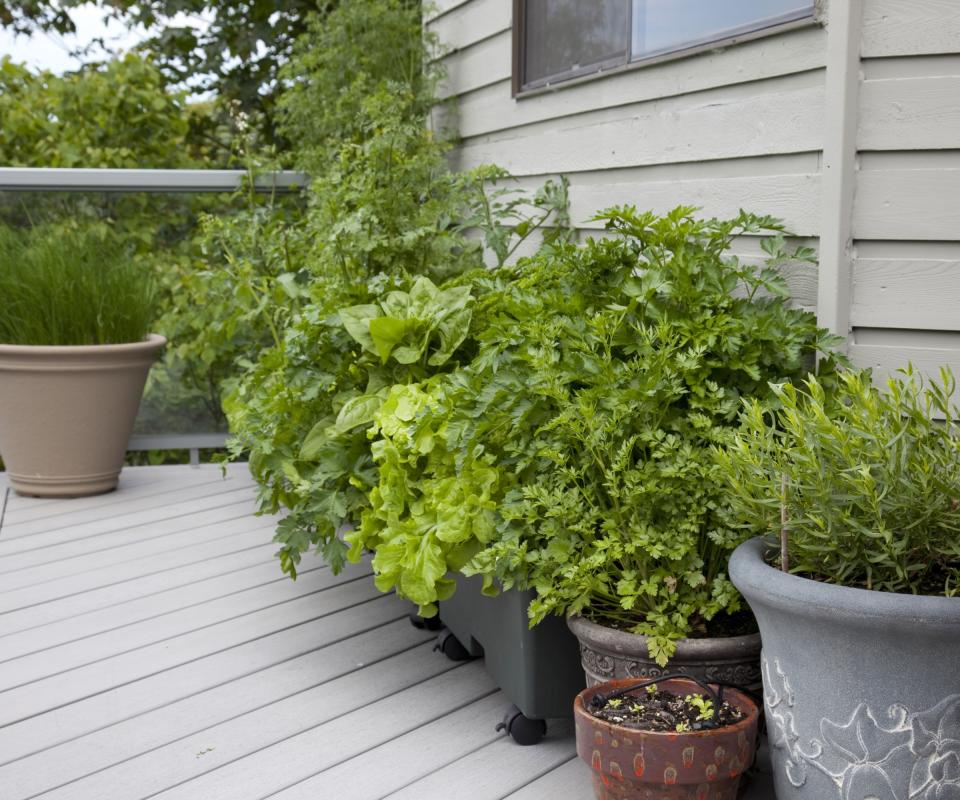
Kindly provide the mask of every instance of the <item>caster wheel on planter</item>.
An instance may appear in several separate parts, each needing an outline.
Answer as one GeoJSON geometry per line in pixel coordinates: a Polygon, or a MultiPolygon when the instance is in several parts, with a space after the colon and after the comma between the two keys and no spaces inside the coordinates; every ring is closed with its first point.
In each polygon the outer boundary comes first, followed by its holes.
{"type": "Polygon", "coordinates": [[[434,650],[438,650],[444,654],[447,658],[453,661],[464,661],[473,658],[469,652],[453,634],[449,629],[443,628],[439,634],[437,640],[434,650]]]}
{"type": "Polygon", "coordinates": [[[412,626],[418,629],[430,631],[438,631],[442,629],[443,624],[438,614],[433,617],[425,618],[411,611],[408,618],[412,626]]]}
{"type": "Polygon", "coordinates": [[[503,719],[496,727],[496,731],[503,731],[510,735],[517,744],[525,746],[536,745],[542,740],[546,733],[547,728],[545,720],[526,717],[516,706],[511,705],[506,709],[503,719]]]}

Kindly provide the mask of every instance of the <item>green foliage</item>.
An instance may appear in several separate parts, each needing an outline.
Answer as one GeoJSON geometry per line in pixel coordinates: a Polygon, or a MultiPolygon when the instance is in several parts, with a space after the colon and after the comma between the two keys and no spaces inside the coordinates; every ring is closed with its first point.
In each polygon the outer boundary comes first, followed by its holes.
{"type": "Polygon", "coordinates": [[[280,78],[287,87],[278,100],[278,114],[283,135],[296,145],[296,158],[301,165],[316,170],[327,157],[338,157],[343,143],[369,141],[370,109],[364,108],[371,98],[391,96],[391,104],[405,119],[423,121],[435,101],[434,90],[440,74],[439,63],[432,61],[437,49],[436,37],[424,33],[419,4],[400,0],[363,0],[359,2],[337,4],[328,15],[314,14],[307,19],[307,32],[295,43],[292,59],[280,69],[280,78]]]}
{"type": "Polygon", "coordinates": [[[153,321],[155,288],[151,276],[114,242],[96,238],[89,234],[77,234],[54,229],[39,229],[20,233],[0,228],[0,340],[7,344],[56,345],[83,345],[137,342],[145,338],[153,321]]]}
{"type": "MultiPolygon", "coordinates": [[[[306,273],[295,261],[310,249],[294,202],[268,202],[260,204],[253,200],[248,208],[232,215],[202,215],[190,252],[161,266],[168,302],[158,328],[169,338],[168,361],[172,375],[180,375],[180,381],[200,390],[211,419],[224,422],[220,404],[221,393],[242,368],[250,364],[266,348],[281,344],[281,333],[306,292],[304,284],[306,273]]],[[[176,385],[164,385],[168,401],[176,385]]]]}
{"type": "MultiPolygon", "coordinates": [[[[181,291],[181,279],[197,289],[192,273],[206,270],[221,252],[212,245],[209,259],[203,252],[196,219],[206,211],[227,212],[246,198],[197,194],[105,193],[92,191],[80,193],[11,192],[0,195],[0,220],[16,230],[48,225],[89,237],[113,240],[138,261],[142,276],[155,275],[160,315],[156,328],[182,347],[181,352],[167,354],[166,362],[152,371],[138,424],[144,432],[209,429],[222,419],[219,400],[220,383],[234,371],[228,354],[215,355],[213,365],[201,357],[211,355],[210,345],[219,322],[205,306],[213,299],[208,295],[181,291]],[[196,328],[211,334],[201,347],[193,342],[196,328]]],[[[188,104],[184,93],[170,90],[160,69],[148,58],[128,55],[107,64],[90,64],[64,76],[32,71],[4,60],[0,65],[0,162],[14,166],[135,168],[209,167],[221,148],[218,142],[196,136],[196,125],[211,112],[206,104],[188,104]]]]}
{"type": "MultiPolygon", "coordinates": [[[[118,18],[129,26],[145,29],[149,37],[137,50],[149,54],[168,82],[217,96],[219,109],[233,116],[241,116],[257,127],[264,144],[275,144],[274,104],[284,85],[278,78],[278,68],[289,60],[295,40],[305,31],[311,14],[323,14],[332,4],[306,0],[222,0],[212,3],[207,0],[100,0],[96,3],[106,16],[118,18]],[[183,25],[179,20],[185,15],[206,22],[198,27],[183,25]]],[[[76,30],[71,14],[73,7],[90,5],[89,0],[12,0],[0,4],[0,24],[22,33],[41,31],[68,33],[76,30]]]]}
{"type": "Polygon", "coordinates": [[[774,385],[775,405],[768,406],[755,399],[746,404],[735,442],[716,455],[730,497],[731,523],[751,534],[781,533],[781,504],[786,508],[790,571],[831,583],[894,592],[957,594],[960,587],[960,454],[955,377],[943,369],[940,382],[924,383],[910,368],[887,381],[885,392],[875,388],[867,372],[842,372],[836,390],[830,393],[816,377],[809,377],[802,386],[774,385]]]}
{"type": "Polygon", "coordinates": [[[134,55],[104,64],[92,64],[79,71],[61,76],[46,72],[35,73],[5,57],[0,62],[0,155],[6,166],[43,167],[130,168],[137,167],[170,168],[188,166],[190,159],[185,143],[189,128],[184,95],[167,92],[164,78],[151,62],[134,55]]]}
{"type": "Polygon", "coordinates": [[[724,488],[711,454],[728,436],[743,396],[768,396],[767,381],[801,377],[815,351],[830,345],[810,313],[788,307],[786,288],[775,266],[788,258],[777,222],[743,213],[729,221],[694,220],[691,208],[679,208],[662,218],[623,207],[601,215],[613,237],[576,246],[559,244],[485,282],[475,313],[476,358],[455,372],[391,392],[394,406],[384,405],[375,417],[373,451],[380,477],[358,530],[349,535],[355,556],[364,548],[374,550],[379,585],[415,599],[427,615],[449,589],[448,570],[483,574],[486,592],[519,585],[538,591],[529,613],[534,624],[548,614],[585,613],[651,636],[651,655],[663,662],[672,653],[675,639],[701,629],[716,613],[736,611],[740,599],[725,574],[726,557],[744,536],[723,523],[724,488]],[[735,235],[772,232],[766,267],[745,264],[726,253],[735,235]]]}
{"type": "Polygon", "coordinates": [[[219,228],[218,237],[230,245],[231,258],[245,269],[212,270],[196,283],[195,295],[217,298],[222,327],[207,326],[201,314],[194,325],[196,346],[227,355],[244,368],[224,398],[237,454],[247,454],[260,487],[260,506],[264,512],[289,511],[276,531],[282,569],[294,576],[303,551],[317,547],[336,570],[348,552],[341,527],[359,520],[378,478],[367,431],[383,403],[395,408],[390,392],[450,371],[473,356],[474,286],[485,275],[483,241],[493,236],[507,252],[536,231],[548,230],[548,239],[569,235],[564,216],[565,183],[520,203],[500,201],[499,187],[509,176],[492,168],[464,176],[451,173],[445,159],[447,143],[425,125],[438,67],[427,66],[418,9],[397,0],[367,0],[343,5],[322,24],[313,25],[287,72],[293,83],[284,102],[286,132],[303,145],[300,160],[313,176],[302,217],[261,226],[244,215],[219,228]],[[245,238],[244,225],[259,231],[260,244],[283,258],[262,259],[245,238]],[[479,225],[481,240],[466,234],[479,225]],[[250,337],[237,341],[234,331],[250,337]]]}

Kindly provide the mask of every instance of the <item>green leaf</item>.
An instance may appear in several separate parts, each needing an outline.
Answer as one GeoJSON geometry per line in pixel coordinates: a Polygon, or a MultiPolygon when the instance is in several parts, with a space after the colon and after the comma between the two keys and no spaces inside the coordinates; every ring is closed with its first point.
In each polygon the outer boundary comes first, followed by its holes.
{"type": "Polygon", "coordinates": [[[372,322],[380,316],[380,307],[370,304],[364,304],[341,309],[338,312],[339,319],[349,334],[367,351],[377,355],[378,351],[373,341],[370,330],[372,322]]]}
{"type": "Polygon", "coordinates": [[[372,423],[383,402],[382,397],[375,395],[361,395],[347,401],[340,410],[333,427],[337,434],[342,434],[360,426],[369,427],[372,423]]]}
{"type": "MultiPolygon", "coordinates": [[[[393,351],[410,331],[415,330],[416,323],[409,320],[398,319],[391,317],[379,317],[370,321],[369,326],[369,333],[376,352],[379,356],[382,363],[386,363],[393,351]]],[[[410,358],[409,351],[405,350],[402,355],[403,360],[399,363],[412,363],[417,357],[410,358]]]]}

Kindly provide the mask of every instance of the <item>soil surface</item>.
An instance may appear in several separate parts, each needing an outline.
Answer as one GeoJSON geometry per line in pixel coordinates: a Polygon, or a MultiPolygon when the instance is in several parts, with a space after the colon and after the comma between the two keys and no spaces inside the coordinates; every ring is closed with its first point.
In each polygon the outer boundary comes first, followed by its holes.
{"type": "Polygon", "coordinates": [[[609,699],[597,695],[591,702],[589,710],[592,715],[603,720],[633,729],[657,732],[684,732],[717,728],[736,723],[743,718],[743,712],[725,702],[718,707],[716,701],[706,693],[693,693],[689,695],[678,695],[668,691],[659,689],[655,685],[635,690],[626,695],[609,699]]]}
{"type": "MultiPolygon", "coordinates": [[[[737,637],[757,633],[759,629],[755,617],[751,611],[746,609],[732,614],[720,613],[709,621],[691,621],[691,630],[687,637],[692,639],[737,637]]],[[[632,632],[631,625],[618,621],[608,619],[599,614],[591,614],[588,610],[583,612],[584,616],[594,623],[626,632],[632,632]]]]}

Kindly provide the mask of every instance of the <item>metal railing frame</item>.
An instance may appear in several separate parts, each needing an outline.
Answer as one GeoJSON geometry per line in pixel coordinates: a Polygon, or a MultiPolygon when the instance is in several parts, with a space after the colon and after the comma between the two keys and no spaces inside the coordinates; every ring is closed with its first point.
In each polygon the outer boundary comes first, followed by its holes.
{"type": "MultiPolygon", "coordinates": [[[[0,191],[85,192],[210,193],[231,192],[242,188],[250,173],[245,170],[134,169],[28,168],[0,167],[0,191]]],[[[202,432],[196,433],[157,435],[133,435],[128,444],[128,451],[188,449],[191,466],[199,465],[199,449],[223,447],[229,434],[202,432]]],[[[274,171],[253,176],[252,189],[265,193],[294,191],[306,185],[309,180],[305,174],[294,171],[274,171]]]]}

